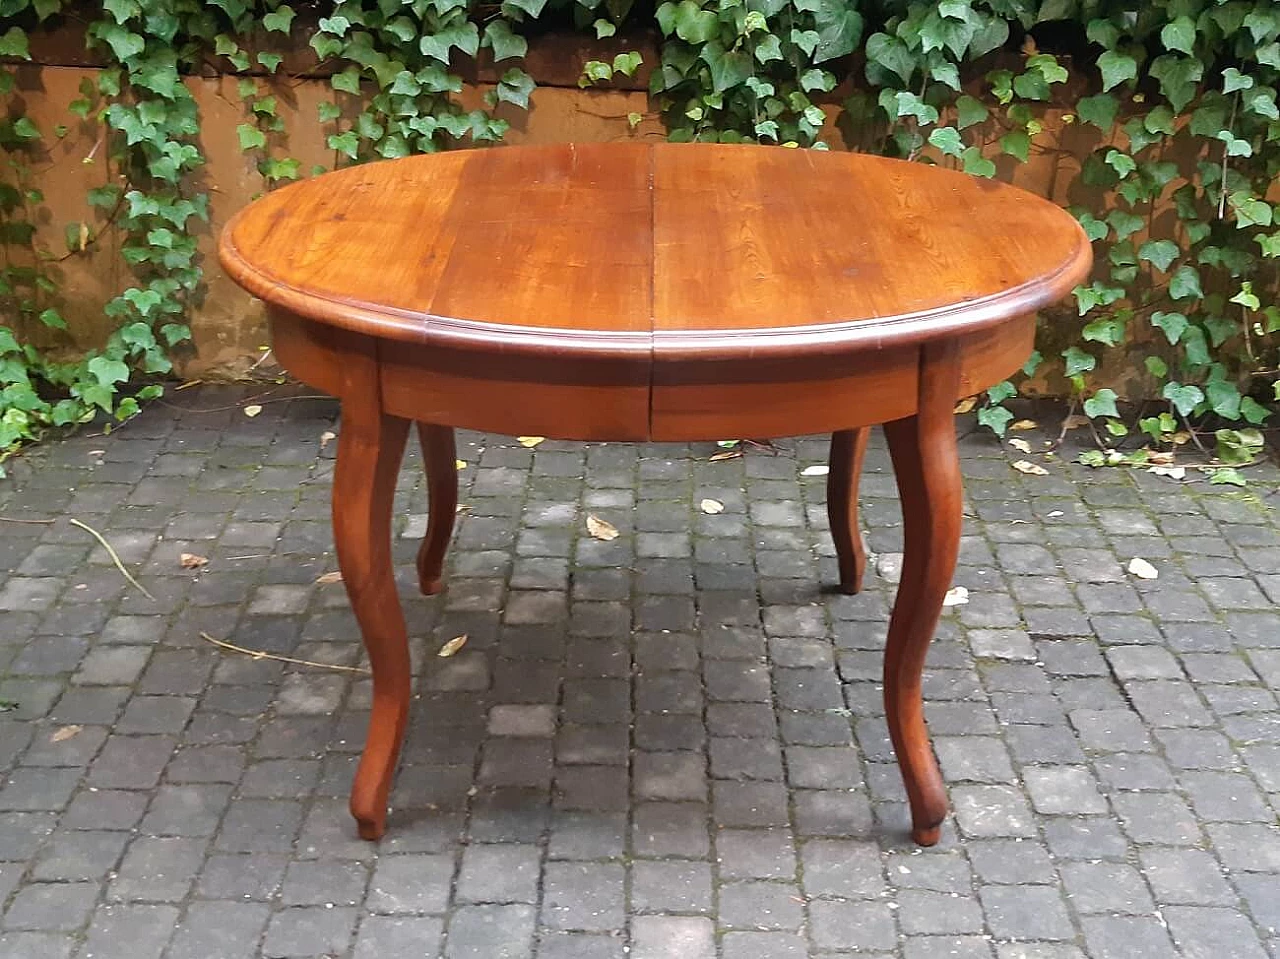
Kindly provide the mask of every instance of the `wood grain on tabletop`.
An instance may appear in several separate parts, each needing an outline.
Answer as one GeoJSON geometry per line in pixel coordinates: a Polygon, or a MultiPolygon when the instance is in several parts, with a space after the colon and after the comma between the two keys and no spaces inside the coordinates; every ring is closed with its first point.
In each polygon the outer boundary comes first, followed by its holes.
{"type": "Polygon", "coordinates": [[[1055,204],[1008,186],[925,165],[852,154],[726,145],[592,144],[470,150],[356,166],[275,191],[240,212],[225,232],[220,254],[229,273],[258,296],[306,317],[385,337],[416,342],[502,345],[504,353],[670,357],[804,352],[914,342],[935,333],[977,329],[1032,312],[1064,296],[1088,272],[1090,245],[1075,221],[1055,204]]]}

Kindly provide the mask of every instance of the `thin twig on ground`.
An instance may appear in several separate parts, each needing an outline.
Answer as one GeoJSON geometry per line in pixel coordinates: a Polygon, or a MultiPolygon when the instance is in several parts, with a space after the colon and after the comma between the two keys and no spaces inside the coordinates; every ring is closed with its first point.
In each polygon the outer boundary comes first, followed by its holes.
{"type": "Polygon", "coordinates": [[[57,522],[55,519],[24,519],[4,516],[0,516],[0,522],[5,522],[17,524],[32,525],[51,525],[57,522]]]}
{"type": "Polygon", "coordinates": [[[292,664],[339,671],[352,672],[365,675],[371,674],[371,670],[364,667],[325,663],[289,657],[258,650],[249,649],[214,637],[203,631],[199,633],[201,638],[216,646],[246,655],[255,659],[265,659],[292,664]]]}
{"type": "Polygon", "coordinates": [[[72,525],[89,532],[102,546],[106,551],[116,567],[126,580],[150,600],[155,601],[155,597],[144,587],[139,583],[123,564],[119,556],[113,548],[97,530],[75,518],[71,518],[67,521],[72,525]]]}

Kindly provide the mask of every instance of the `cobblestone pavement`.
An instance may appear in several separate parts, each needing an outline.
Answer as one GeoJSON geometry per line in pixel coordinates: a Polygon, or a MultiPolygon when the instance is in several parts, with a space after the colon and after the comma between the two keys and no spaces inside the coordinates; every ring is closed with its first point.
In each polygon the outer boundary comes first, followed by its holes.
{"type": "MultiPolygon", "coordinates": [[[[416,452],[402,473],[395,552],[415,650],[417,696],[387,839],[375,846],[357,840],[344,801],[364,727],[370,686],[362,675],[256,659],[210,646],[200,634],[305,660],[354,665],[362,656],[341,585],[314,583],[333,563],[327,510],[337,404],[299,397],[244,416],[244,389],[200,387],[172,398],[199,413],[157,406],[109,438],[83,436],[47,445],[0,485],[0,515],[55,524],[0,523],[0,748],[0,958],[225,959],[296,956],[371,959],[789,959],[854,955],[1026,959],[1280,956],[1280,525],[1255,494],[1139,473],[1050,465],[1050,477],[1021,476],[991,437],[964,438],[967,516],[958,581],[971,601],[948,611],[930,655],[928,713],[954,810],[938,848],[920,852],[906,840],[903,795],[881,717],[879,669],[900,522],[884,448],[873,445],[863,486],[864,522],[881,571],[858,598],[830,594],[835,557],[824,527],[823,479],[799,474],[825,458],[825,441],[808,438],[713,464],[714,447],[543,444],[530,451],[507,439],[461,435],[462,514],[444,595],[418,597],[411,564],[426,512],[416,452]],[[72,517],[101,530],[155,599],[131,589],[72,517]],[[613,543],[585,535],[588,512],[622,530],[613,543]],[[1125,572],[1135,555],[1160,569],[1155,582],[1125,572]],[[467,646],[451,659],[434,655],[447,639],[466,633],[467,646]],[[209,558],[204,569],[183,569],[182,552],[209,558]],[[719,516],[698,511],[703,497],[725,504],[719,516]]],[[[1250,472],[1264,498],[1280,481],[1266,466],[1250,472]]]]}

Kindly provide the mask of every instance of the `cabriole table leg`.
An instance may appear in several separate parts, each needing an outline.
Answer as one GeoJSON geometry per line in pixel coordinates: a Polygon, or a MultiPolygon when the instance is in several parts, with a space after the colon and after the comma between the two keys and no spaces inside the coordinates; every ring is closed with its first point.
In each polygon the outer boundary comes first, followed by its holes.
{"type": "Polygon", "coordinates": [[[905,542],[901,581],[890,619],[884,667],[884,693],[887,721],[910,803],[913,839],[923,847],[936,844],[947,808],[942,779],[930,742],[923,711],[922,674],[929,643],[933,637],[958,556],[962,513],[962,487],[953,413],[959,382],[958,353],[953,343],[925,344],[921,354],[918,414],[884,425],[902,503],[905,542]]]}
{"type": "Polygon", "coordinates": [[[454,430],[450,427],[418,422],[417,428],[423,455],[428,485],[429,509],[427,530],[417,556],[417,566],[420,590],[425,596],[440,593],[443,564],[454,527],[457,509],[458,485],[456,448],[454,430]]]}
{"type": "Polygon", "coordinates": [[[870,431],[868,427],[833,432],[831,439],[827,485],[827,508],[829,524],[837,556],[840,590],[847,594],[856,594],[861,590],[866,563],[866,556],[858,520],[858,487],[870,431]]]}
{"type": "Polygon", "coordinates": [[[373,700],[368,734],[352,788],[350,809],[357,822],[361,838],[379,839],[385,830],[388,797],[409,711],[411,673],[406,626],[395,585],[391,553],[392,500],[410,422],[383,414],[376,405],[376,392],[370,400],[355,394],[342,401],[342,418],[333,488],[333,528],[339,568],[369,656],[373,677],[373,700]]]}

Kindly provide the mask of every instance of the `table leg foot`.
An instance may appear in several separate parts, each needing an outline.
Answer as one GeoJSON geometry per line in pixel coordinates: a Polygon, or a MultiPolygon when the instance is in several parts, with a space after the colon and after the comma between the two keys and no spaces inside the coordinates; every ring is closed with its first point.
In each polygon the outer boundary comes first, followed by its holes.
{"type": "Polygon", "coordinates": [[[442,572],[445,555],[453,532],[457,509],[457,475],[455,438],[453,428],[419,422],[417,428],[423,453],[428,484],[429,510],[427,530],[417,555],[417,565],[420,590],[423,595],[435,595],[442,590],[442,572]]]}
{"type": "Polygon", "coordinates": [[[931,847],[937,844],[940,838],[941,828],[941,824],[929,827],[919,826],[913,826],[912,833],[913,840],[919,845],[923,847],[931,847]]]}
{"type": "Polygon", "coordinates": [[[829,523],[837,555],[840,591],[847,594],[856,594],[861,590],[866,564],[866,555],[858,520],[858,486],[869,435],[868,427],[833,432],[831,440],[827,486],[827,507],[829,523]]]}
{"type": "Polygon", "coordinates": [[[408,432],[408,421],[382,414],[376,407],[376,393],[373,400],[345,400],[333,487],[333,527],[339,567],[369,657],[373,678],[373,699],[368,733],[351,792],[350,807],[362,838],[379,839],[385,828],[387,801],[409,712],[411,670],[406,627],[394,580],[391,550],[392,498],[408,432]]]}
{"type": "Polygon", "coordinates": [[[922,674],[929,643],[933,637],[958,556],[961,527],[962,487],[952,408],[959,388],[958,354],[952,344],[928,344],[922,348],[917,415],[884,425],[901,499],[904,522],[904,552],[901,581],[890,620],[884,668],[884,692],[887,720],[910,804],[914,839],[923,846],[935,844],[948,807],[942,779],[930,742],[923,709],[922,674]]]}

